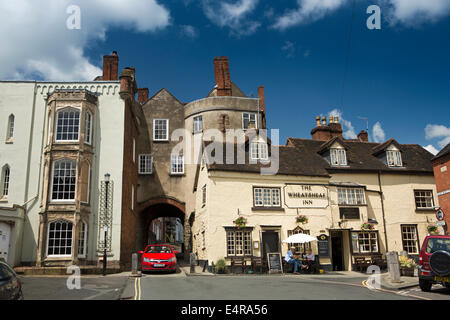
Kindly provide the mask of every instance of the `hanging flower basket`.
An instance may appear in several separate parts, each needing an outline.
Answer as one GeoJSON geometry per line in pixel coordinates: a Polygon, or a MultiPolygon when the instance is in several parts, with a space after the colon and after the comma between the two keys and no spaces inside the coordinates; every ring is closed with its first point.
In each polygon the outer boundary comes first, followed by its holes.
{"type": "Polygon", "coordinates": [[[365,224],[364,222],[361,226],[361,230],[373,230],[375,229],[374,224],[367,222],[365,224]]]}
{"type": "Polygon", "coordinates": [[[434,225],[435,224],[432,224],[428,225],[427,229],[429,234],[438,234],[438,226],[434,225]]]}
{"type": "Polygon", "coordinates": [[[301,224],[299,223],[303,224],[307,224],[308,222],[308,218],[304,215],[300,215],[296,217],[296,223],[301,224]]]}
{"type": "Polygon", "coordinates": [[[239,230],[240,229],[245,228],[245,227],[247,223],[247,219],[244,217],[240,216],[240,217],[233,221],[233,222],[239,230]]]}

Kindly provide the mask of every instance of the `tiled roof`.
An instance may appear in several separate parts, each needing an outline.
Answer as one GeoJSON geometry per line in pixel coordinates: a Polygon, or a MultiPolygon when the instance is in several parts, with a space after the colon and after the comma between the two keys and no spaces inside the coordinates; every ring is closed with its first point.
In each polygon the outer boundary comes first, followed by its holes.
{"type": "Polygon", "coordinates": [[[440,158],[446,155],[450,154],[450,143],[448,144],[437,154],[435,155],[437,156],[433,157],[433,160],[440,158]]]}

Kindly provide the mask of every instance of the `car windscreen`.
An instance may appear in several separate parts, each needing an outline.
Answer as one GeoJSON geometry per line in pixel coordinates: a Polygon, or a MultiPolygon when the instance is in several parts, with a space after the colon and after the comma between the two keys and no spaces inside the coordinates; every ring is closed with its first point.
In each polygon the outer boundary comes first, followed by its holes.
{"type": "Polygon", "coordinates": [[[7,280],[14,276],[14,274],[6,264],[0,263],[0,281],[5,280],[7,280]]]}
{"type": "Polygon", "coordinates": [[[153,246],[146,248],[145,254],[146,253],[172,253],[172,251],[170,247],[166,246],[153,246]]]}
{"type": "Polygon", "coordinates": [[[448,238],[429,238],[427,244],[426,249],[426,253],[431,254],[437,251],[446,251],[450,253],[450,239],[448,238]]]}

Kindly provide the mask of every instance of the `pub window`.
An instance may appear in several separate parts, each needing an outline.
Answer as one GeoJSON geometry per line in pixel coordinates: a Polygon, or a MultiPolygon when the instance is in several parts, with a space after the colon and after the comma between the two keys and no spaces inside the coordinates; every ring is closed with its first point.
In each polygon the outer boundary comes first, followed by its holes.
{"type": "Polygon", "coordinates": [[[86,257],[86,253],[87,235],[87,224],[83,222],[80,222],[79,230],[78,243],[78,257],[80,258],[84,258],[86,257]]]}
{"type": "Polygon", "coordinates": [[[227,256],[252,256],[252,230],[243,230],[231,229],[226,231],[227,245],[227,256]]]}
{"type": "Polygon", "coordinates": [[[250,145],[250,156],[252,160],[256,160],[260,159],[263,160],[267,160],[268,158],[268,147],[266,143],[264,142],[252,142],[250,145]]]}
{"type": "Polygon", "coordinates": [[[72,252],[72,243],[73,223],[63,220],[59,220],[50,223],[48,229],[48,235],[47,256],[59,256],[70,257],[72,252]]]}
{"type": "Polygon", "coordinates": [[[197,133],[201,133],[203,130],[203,125],[202,116],[198,116],[193,118],[193,130],[194,134],[197,133]]]}
{"type": "Polygon", "coordinates": [[[15,116],[12,114],[11,114],[8,119],[7,133],[6,140],[7,142],[11,142],[13,140],[14,134],[14,126],[15,116]]]}
{"type": "Polygon", "coordinates": [[[167,119],[154,119],[153,122],[153,140],[158,141],[167,141],[168,139],[169,120],[167,119]]]}
{"type": "Polygon", "coordinates": [[[362,188],[338,188],[338,204],[341,205],[363,205],[365,204],[365,200],[364,191],[362,188]]]}
{"type": "Polygon", "coordinates": [[[84,139],[85,143],[91,145],[92,143],[92,116],[91,112],[87,111],[85,115],[85,134],[84,139]]]}
{"type": "Polygon", "coordinates": [[[171,174],[184,174],[184,156],[182,155],[172,154],[171,157],[171,174]]]}
{"type": "Polygon", "coordinates": [[[242,116],[243,125],[243,129],[246,130],[250,128],[257,128],[256,119],[256,113],[248,113],[244,112],[242,116]]]}
{"type": "Polygon", "coordinates": [[[62,159],[64,160],[59,160],[54,163],[53,171],[52,188],[52,195],[51,199],[54,201],[71,201],[75,200],[76,178],[76,170],[77,166],[75,160],[67,159],[62,159]]]}
{"type": "Polygon", "coordinates": [[[2,198],[6,199],[7,198],[9,193],[10,177],[10,167],[7,165],[6,164],[3,168],[2,173],[2,189],[1,187],[2,193],[2,198]]]}
{"type": "Polygon", "coordinates": [[[331,148],[330,151],[330,157],[331,165],[334,166],[346,166],[347,164],[346,153],[345,149],[341,148],[331,148]]]}
{"type": "Polygon", "coordinates": [[[145,175],[146,174],[152,174],[152,155],[148,154],[143,154],[139,155],[139,174],[145,175]]]}
{"type": "Polygon", "coordinates": [[[393,167],[401,167],[402,165],[402,161],[401,154],[399,150],[388,150],[387,152],[386,150],[387,162],[388,166],[393,167]]]}
{"type": "Polygon", "coordinates": [[[433,194],[432,190],[416,190],[414,191],[416,207],[417,209],[424,208],[434,208],[434,205],[433,194]]]}
{"type": "Polygon", "coordinates": [[[378,232],[365,231],[363,232],[352,232],[352,241],[353,253],[379,253],[378,242],[378,232]]]}
{"type": "Polygon", "coordinates": [[[258,188],[254,188],[254,205],[257,207],[279,207],[281,206],[280,195],[280,189],[278,188],[264,188],[256,187],[258,188]]]}
{"type": "Polygon", "coordinates": [[[72,108],[65,108],[57,113],[56,138],[56,142],[73,142],[78,141],[79,137],[79,131],[80,111],[76,109],[72,108]]]}
{"type": "MultiPolygon", "coordinates": [[[[294,244],[289,244],[289,247],[294,247],[297,253],[304,253],[307,251],[305,250],[311,249],[311,243],[299,244],[301,243],[298,243],[294,244]]],[[[310,235],[310,231],[308,230],[303,230],[302,228],[298,227],[296,227],[296,228],[292,230],[288,230],[288,237],[289,237],[295,234],[305,234],[310,235]]]]}
{"type": "Polygon", "coordinates": [[[409,254],[418,254],[419,252],[419,243],[417,233],[417,225],[401,225],[402,238],[403,250],[407,252],[409,254]]]}

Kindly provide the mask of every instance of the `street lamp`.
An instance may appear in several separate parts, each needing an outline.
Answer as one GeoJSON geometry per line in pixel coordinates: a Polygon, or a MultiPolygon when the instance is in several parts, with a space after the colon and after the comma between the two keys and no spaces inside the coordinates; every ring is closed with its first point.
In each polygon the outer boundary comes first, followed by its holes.
{"type": "Polygon", "coordinates": [[[107,260],[107,234],[108,228],[107,224],[108,206],[108,190],[110,179],[110,175],[111,174],[107,173],[104,175],[105,181],[105,210],[104,231],[104,245],[103,266],[103,276],[106,276],[107,260]]]}

